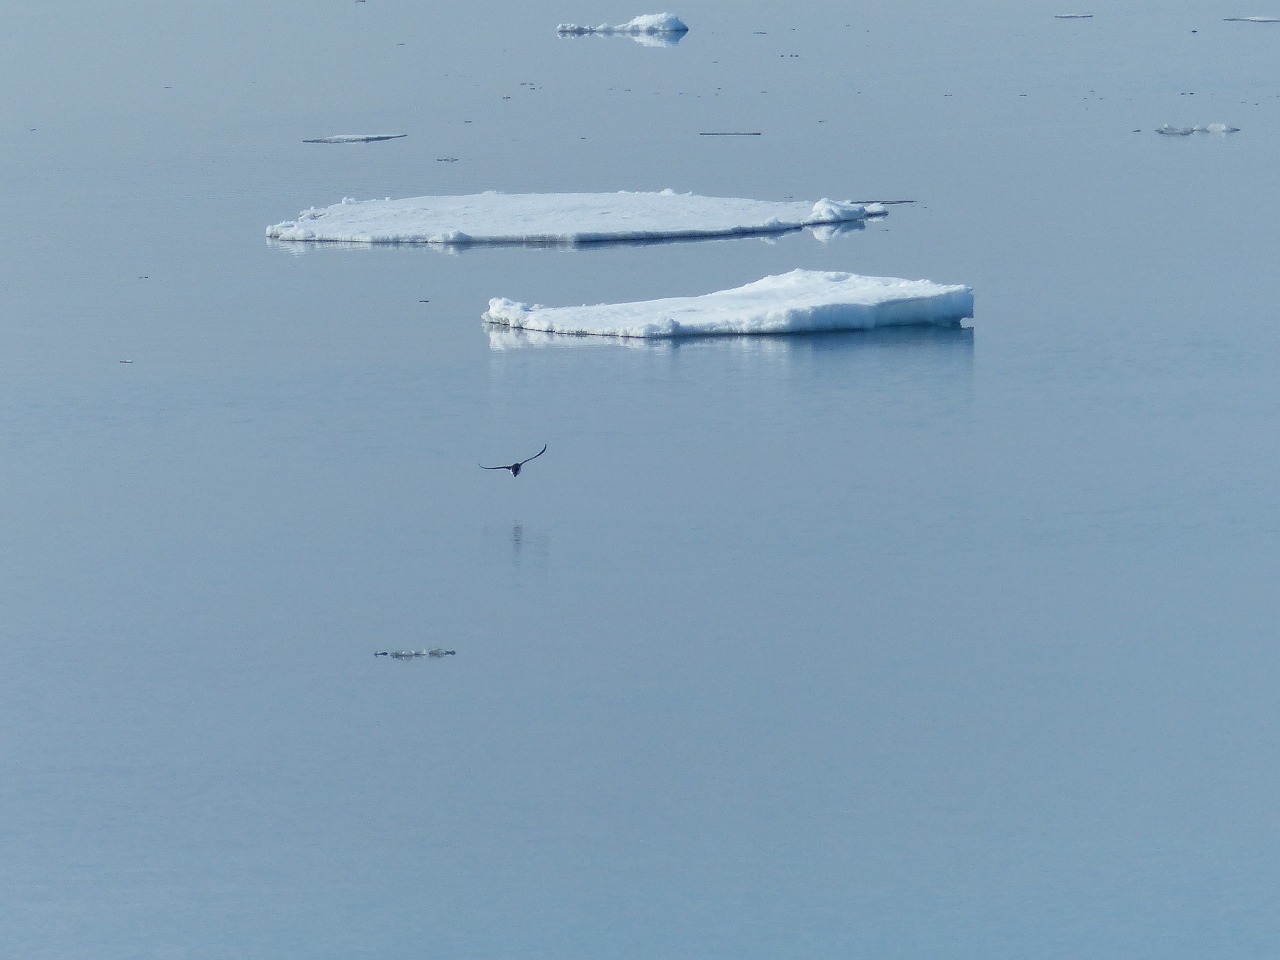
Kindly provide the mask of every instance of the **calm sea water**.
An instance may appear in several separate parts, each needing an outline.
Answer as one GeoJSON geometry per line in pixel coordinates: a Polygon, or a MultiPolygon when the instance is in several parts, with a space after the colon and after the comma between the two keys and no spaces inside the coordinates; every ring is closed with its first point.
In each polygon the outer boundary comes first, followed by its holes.
{"type": "Polygon", "coordinates": [[[375,0],[188,8],[154,2],[28,5],[9,10],[0,66],[5,224],[0,246],[0,953],[23,958],[780,958],[1254,957],[1278,940],[1276,565],[1280,341],[1275,302],[1280,27],[1221,22],[1260,11],[1221,4],[1145,3],[1071,22],[1012,1],[918,7],[689,2],[687,38],[662,50],[618,38],[557,39],[557,22],[622,22],[645,9],[478,2],[454,9],[375,0]],[[265,242],[264,226],[345,196],[663,188],[758,198],[916,199],[854,235],[566,250],[310,249],[265,242]],[[492,296],[563,305],[707,292],[798,266],[972,284],[979,304],[971,329],[642,345],[490,335],[478,319],[492,296]],[[1159,137],[1155,126],[1219,121],[1242,128],[1230,136],[1159,137]],[[337,133],[408,133],[402,141],[337,147],[300,142],[337,133]],[[457,656],[399,664],[372,652],[434,645],[457,656]],[[475,466],[528,456],[550,446],[518,479],[475,466]]]}

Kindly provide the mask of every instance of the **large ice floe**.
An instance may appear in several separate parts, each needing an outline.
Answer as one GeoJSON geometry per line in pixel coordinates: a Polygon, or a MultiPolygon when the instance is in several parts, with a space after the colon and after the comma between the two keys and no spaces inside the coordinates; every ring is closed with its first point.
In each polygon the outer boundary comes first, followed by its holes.
{"type": "Polygon", "coordinates": [[[798,269],[782,275],[769,276],[737,288],[702,295],[626,303],[559,307],[532,306],[503,298],[491,299],[483,321],[516,329],[558,334],[658,339],[724,335],[770,335],[852,330],[916,324],[953,325],[973,315],[973,290],[964,285],[943,285],[926,280],[910,280],[798,269]]]}
{"type": "Polygon", "coordinates": [[[491,192],[461,196],[439,196],[363,201],[348,199],[329,207],[304,210],[297,219],[268,226],[266,236],[280,240],[362,243],[410,243],[452,245],[489,244],[572,244],[706,238],[779,233],[807,227],[856,225],[869,216],[884,215],[884,206],[827,200],[779,202],[732,198],[713,198],[664,190],[659,192],[544,194],[503,194],[491,192]]]}
{"type": "Polygon", "coordinates": [[[618,34],[631,35],[662,35],[683,34],[688,31],[687,25],[676,16],[668,13],[638,15],[626,23],[615,25],[602,24],[597,26],[587,26],[569,23],[558,24],[557,32],[562,35],[614,35],[618,34]]]}

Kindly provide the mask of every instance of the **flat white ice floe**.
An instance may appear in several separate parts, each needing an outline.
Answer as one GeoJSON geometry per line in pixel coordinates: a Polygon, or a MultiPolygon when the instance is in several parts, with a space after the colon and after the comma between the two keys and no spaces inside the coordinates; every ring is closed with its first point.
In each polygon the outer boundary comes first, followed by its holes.
{"type": "Polygon", "coordinates": [[[497,298],[491,300],[483,321],[516,329],[562,334],[644,338],[667,338],[724,335],[764,335],[836,331],[919,324],[954,325],[973,315],[973,290],[964,285],[942,285],[926,280],[909,280],[797,269],[783,275],[769,276],[737,288],[697,296],[578,307],[546,307],[497,298]]]}
{"type": "Polygon", "coordinates": [[[688,27],[680,18],[668,13],[640,15],[623,24],[613,25],[603,24],[596,26],[586,26],[568,23],[558,24],[557,32],[563,35],[576,35],[597,34],[601,35],[620,34],[629,35],[682,34],[688,31],[688,27]]]}
{"type": "Polygon", "coordinates": [[[268,226],[266,236],[280,240],[372,243],[477,244],[568,244],[718,237],[778,233],[801,228],[855,223],[885,213],[883,205],[850,203],[829,200],[780,202],[733,198],[713,198],[664,190],[659,192],[544,194],[503,194],[491,192],[461,196],[439,196],[363,201],[347,199],[326,208],[304,210],[297,219],[268,226]]]}
{"type": "Polygon", "coordinates": [[[346,134],[318,138],[304,139],[303,143],[322,143],[327,144],[350,143],[361,143],[374,142],[405,138],[407,134],[346,134]]]}
{"type": "Polygon", "coordinates": [[[1156,133],[1166,136],[1189,136],[1195,133],[1224,134],[1239,132],[1239,128],[1223,123],[1211,123],[1206,125],[1199,125],[1187,127],[1166,124],[1156,129],[1156,133]]]}

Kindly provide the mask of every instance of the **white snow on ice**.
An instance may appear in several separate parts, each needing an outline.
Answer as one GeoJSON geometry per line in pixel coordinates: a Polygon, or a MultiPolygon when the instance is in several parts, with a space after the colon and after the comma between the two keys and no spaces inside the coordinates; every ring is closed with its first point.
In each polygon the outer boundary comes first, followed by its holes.
{"type": "Polygon", "coordinates": [[[1211,124],[1186,127],[1174,126],[1167,124],[1155,129],[1156,133],[1166,136],[1188,136],[1195,133],[1224,134],[1239,132],[1239,128],[1223,123],[1209,123],[1211,124]]]}
{"type": "Polygon", "coordinates": [[[326,144],[349,143],[361,143],[374,142],[405,138],[408,134],[393,134],[360,135],[349,134],[345,135],[337,135],[319,138],[305,139],[303,143],[322,143],[326,144]]]}
{"type": "Polygon", "coordinates": [[[392,200],[355,201],[349,198],[327,208],[304,210],[297,219],[268,226],[266,236],[280,240],[370,243],[485,244],[569,244],[735,236],[784,232],[809,226],[851,224],[886,213],[883,205],[847,203],[829,200],[780,202],[733,198],[714,198],[665,190],[658,192],[579,193],[575,194],[503,194],[492,192],[461,196],[431,196],[392,200]]]}
{"type": "Polygon", "coordinates": [[[484,321],[517,329],[561,334],[648,338],[669,338],[712,335],[783,334],[862,329],[913,324],[953,325],[973,315],[973,290],[963,285],[942,285],[926,280],[909,280],[797,269],[783,275],[769,276],[737,288],[702,295],[626,303],[571,307],[532,306],[502,298],[491,299],[484,321]]]}
{"type": "Polygon", "coordinates": [[[585,26],[576,24],[562,23],[558,25],[557,32],[562,35],[611,34],[640,35],[669,34],[684,33],[688,31],[687,25],[677,17],[668,13],[639,15],[626,23],[615,25],[602,24],[597,26],[585,26]]]}

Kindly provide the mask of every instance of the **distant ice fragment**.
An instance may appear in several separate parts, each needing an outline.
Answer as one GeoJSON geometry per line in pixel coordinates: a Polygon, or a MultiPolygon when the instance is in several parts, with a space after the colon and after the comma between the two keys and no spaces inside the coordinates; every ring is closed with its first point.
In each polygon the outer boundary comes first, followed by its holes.
{"type": "Polygon", "coordinates": [[[1090,13],[1078,13],[1074,14],[1058,14],[1054,15],[1056,19],[1061,19],[1065,20],[1074,19],[1091,19],[1094,15],[1090,13]]]}
{"type": "Polygon", "coordinates": [[[1239,132],[1240,128],[1223,123],[1217,122],[1205,125],[1187,126],[1174,126],[1167,124],[1157,128],[1154,132],[1166,136],[1188,136],[1195,133],[1219,134],[1220,135],[1239,132]]]}
{"type": "Polygon", "coordinates": [[[326,144],[374,142],[405,138],[408,134],[397,134],[393,135],[380,134],[376,135],[337,135],[319,138],[305,139],[303,143],[321,143],[326,144]]]}
{"type": "Polygon", "coordinates": [[[1253,16],[1251,17],[1234,17],[1224,18],[1224,22],[1240,22],[1263,23],[1280,23],[1280,18],[1270,17],[1253,16]]]}
{"type": "Polygon", "coordinates": [[[664,34],[682,34],[688,31],[687,25],[676,16],[668,13],[638,15],[626,23],[615,25],[602,24],[594,27],[568,23],[558,24],[557,31],[561,35],[612,34],[645,35],[664,34]]]}
{"type": "Polygon", "coordinates": [[[926,280],[909,280],[797,269],[783,275],[769,276],[737,288],[697,296],[578,307],[546,307],[497,298],[491,300],[483,321],[516,329],[548,333],[658,339],[699,336],[792,334],[918,324],[953,325],[973,315],[973,292],[967,285],[942,285],[926,280]]]}
{"type": "Polygon", "coordinates": [[[705,238],[779,233],[817,225],[852,224],[884,213],[884,207],[831,200],[778,202],[736,198],[714,198],[665,190],[660,192],[548,194],[502,194],[490,192],[463,196],[429,196],[395,200],[354,201],[348,198],[327,208],[304,210],[296,219],[267,227],[266,236],[280,240],[364,243],[413,243],[461,246],[477,244],[573,244],[705,238]]]}

